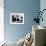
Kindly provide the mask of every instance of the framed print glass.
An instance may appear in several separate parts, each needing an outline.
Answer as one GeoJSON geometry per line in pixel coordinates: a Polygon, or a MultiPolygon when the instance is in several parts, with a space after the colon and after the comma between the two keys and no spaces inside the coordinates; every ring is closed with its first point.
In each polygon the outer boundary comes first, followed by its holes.
{"type": "Polygon", "coordinates": [[[10,13],[10,24],[24,24],[24,13],[10,13]]]}

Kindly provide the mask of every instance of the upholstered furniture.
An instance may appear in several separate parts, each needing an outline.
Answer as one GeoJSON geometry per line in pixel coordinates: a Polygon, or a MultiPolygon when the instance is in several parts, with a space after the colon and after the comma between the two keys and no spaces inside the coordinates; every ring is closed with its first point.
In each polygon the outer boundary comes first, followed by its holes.
{"type": "Polygon", "coordinates": [[[34,36],[34,41],[31,46],[42,46],[46,45],[46,28],[43,27],[38,25],[34,25],[33,27],[32,25],[32,33],[34,36]]]}

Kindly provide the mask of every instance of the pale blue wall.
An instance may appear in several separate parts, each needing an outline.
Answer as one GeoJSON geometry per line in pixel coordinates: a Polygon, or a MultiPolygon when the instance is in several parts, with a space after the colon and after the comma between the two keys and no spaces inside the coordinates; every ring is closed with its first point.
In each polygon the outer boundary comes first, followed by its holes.
{"type": "MultiPolygon", "coordinates": [[[[43,17],[43,21],[44,22],[40,21],[40,25],[45,26],[46,28],[46,11],[44,11],[42,17],[43,17]]],[[[41,0],[40,3],[40,10],[43,11],[41,10],[46,9],[46,0],[41,0]]]]}
{"type": "Polygon", "coordinates": [[[40,11],[37,9],[40,9],[40,0],[4,0],[5,3],[3,4],[5,5],[4,10],[4,21],[5,19],[4,24],[4,30],[5,34],[4,32],[5,38],[5,40],[12,41],[16,41],[25,36],[25,34],[26,34],[31,30],[32,26],[32,21],[35,16],[36,18],[36,16],[35,12],[40,11]],[[14,24],[16,25],[11,25],[9,20],[10,18],[10,13],[12,12],[23,12],[24,14],[24,19],[25,17],[24,24],[22,25],[18,25],[14,24]]]}

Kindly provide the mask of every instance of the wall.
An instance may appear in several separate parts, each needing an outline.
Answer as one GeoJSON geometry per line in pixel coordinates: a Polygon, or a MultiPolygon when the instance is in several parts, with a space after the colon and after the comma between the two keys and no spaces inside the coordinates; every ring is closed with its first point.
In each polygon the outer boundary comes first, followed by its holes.
{"type": "MultiPolygon", "coordinates": [[[[40,25],[41,25],[46,27],[46,10],[43,12],[42,18],[43,16],[43,23],[41,20],[40,25]]],[[[41,11],[44,9],[46,9],[46,4],[46,0],[40,0],[40,7],[41,11]]]]}
{"type": "Polygon", "coordinates": [[[40,0],[4,0],[4,30],[5,40],[10,41],[17,41],[21,38],[25,36],[30,30],[31,32],[32,24],[32,20],[35,19],[33,18],[37,16],[35,13],[39,11],[40,7],[40,0]],[[21,25],[17,24],[19,25],[14,24],[16,25],[11,25],[10,22],[10,13],[12,12],[17,13],[15,12],[20,12],[24,13],[24,24],[19,24],[21,25]]]}

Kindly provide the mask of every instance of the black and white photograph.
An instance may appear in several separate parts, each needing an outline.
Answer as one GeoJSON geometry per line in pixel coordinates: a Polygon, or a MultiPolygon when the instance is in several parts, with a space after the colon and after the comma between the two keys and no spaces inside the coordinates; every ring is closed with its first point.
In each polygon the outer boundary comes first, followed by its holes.
{"type": "Polygon", "coordinates": [[[24,13],[10,13],[10,24],[24,24],[24,13]]]}

